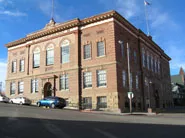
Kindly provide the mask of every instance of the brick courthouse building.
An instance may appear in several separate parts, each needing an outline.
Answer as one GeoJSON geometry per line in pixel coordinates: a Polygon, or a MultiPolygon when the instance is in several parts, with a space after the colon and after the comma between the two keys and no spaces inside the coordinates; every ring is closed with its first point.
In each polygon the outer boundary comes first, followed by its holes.
{"type": "Polygon", "coordinates": [[[127,96],[128,88],[128,72],[127,51],[126,46],[129,45],[130,63],[130,82],[132,90],[134,94],[133,105],[134,108],[139,110],[146,109],[150,102],[153,108],[170,106],[172,102],[169,62],[170,58],[164,52],[155,42],[153,42],[151,37],[146,35],[140,30],[136,28],[125,19],[121,15],[115,11],[110,11],[102,14],[80,20],[81,19],[76,19],[63,23],[58,24],[51,20],[42,30],[29,34],[24,38],[5,44],[8,49],[8,61],[6,87],[6,93],[10,98],[22,95],[29,98],[34,102],[46,96],[54,95],[62,97],[66,99],[69,106],[78,106],[83,105],[83,108],[90,108],[95,109],[103,108],[109,110],[117,110],[126,111],[128,106],[128,100],[127,96]]]}

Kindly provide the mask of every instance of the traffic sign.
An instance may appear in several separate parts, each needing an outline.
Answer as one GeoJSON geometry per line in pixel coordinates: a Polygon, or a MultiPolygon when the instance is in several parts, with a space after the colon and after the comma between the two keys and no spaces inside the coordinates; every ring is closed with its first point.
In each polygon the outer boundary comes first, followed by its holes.
{"type": "Polygon", "coordinates": [[[133,92],[128,92],[127,95],[128,93],[128,98],[131,99],[135,96],[134,95],[133,92]]]}

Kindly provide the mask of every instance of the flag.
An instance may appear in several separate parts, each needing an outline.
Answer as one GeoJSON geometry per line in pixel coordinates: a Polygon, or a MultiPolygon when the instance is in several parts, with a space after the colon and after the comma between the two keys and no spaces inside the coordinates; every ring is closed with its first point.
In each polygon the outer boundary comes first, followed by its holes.
{"type": "Polygon", "coordinates": [[[148,5],[152,5],[150,3],[144,0],[144,4],[145,6],[148,5]]]}

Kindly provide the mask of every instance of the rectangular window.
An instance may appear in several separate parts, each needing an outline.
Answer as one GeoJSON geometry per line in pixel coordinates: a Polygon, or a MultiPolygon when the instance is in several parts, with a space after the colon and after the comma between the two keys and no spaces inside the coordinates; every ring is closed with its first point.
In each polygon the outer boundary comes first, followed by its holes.
{"type": "Polygon", "coordinates": [[[16,94],[15,93],[16,89],[16,85],[13,81],[11,84],[10,82],[10,95],[16,94]]]}
{"type": "Polygon", "coordinates": [[[84,88],[92,87],[92,72],[84,72],[83,76],[84,80],[84,88]]]}
{"type": "Polygon", "coordinates": [[[54,50],[52,49],[48,49],[50,50],[47,50],[46,54],[47,56],[46,61],[46,65],[50,65],[54,64],[54,50]]]}
{"type": "Polygon", "coordinates": [[[124,56],[124,45],[122,41],[121,46],[121,54],[123,58],[124,56]]]}
{"type": "Polygon", "coordinates": [[[158,61],[158,72],[160,75],[160,61],[158,61]]]}
{"type": "Polygon", "coordinates": [[[134,53],[134,62],[137,63],[137,55],[135,50],[134,53]]]}
{"type": "Polygon", "coordinates": [[[38,79],[32,79],[31,82],[31,93],[37,93],[38,91],[38,79]]]}
{"type": "Polygon", "coordinates": [[[147,65],[148,71],[150,69],[149,64],[149,54],[147,54],[147,65]]]}
{"type": "Polygon", "coordinates": [[[69,89],[68,82],[68,74],[64,74],[66,75],[62,75],[60,78],[60,90],[65,90],[69,89]]]}
{"type": "Polygon", "coordinates": [[[20,94],[24,92],[24,82],[22,81],[20,82],[18,82],[18,93],[20,94]]]}
{"type": "Polygon", "coordinates": [[[84,48],[84,59],[88,59],[91,58],[91,45],[89,44],[87,45],[85,45],[84,48]]]}
{"type": "Polygon", "coordinates": [[[136,89],[140,88],[139,87],[139,82],[138,75],[136,75],[136,89]]]}
{"type": "Polygon", "coordinates": [[[20,61],[20,72],[24,72],[24,59],[23,59],[21,60],[20,61]]]}
{"type": "Polygon", "coordinates": [[[36,53],[34,53],[33,56],[33,68],[38,68],[40,65],[40,52],[36,53]]]}
{"type": "Polygon", "coordinates": [[[97,55],[98,57],[106,55],[105,54],[105,46],[103,40],[102,42],[98,42],[97,45],[97,55]]]}
{"type": "Polygon", "coordinates": [[[12,73],[15,73],[16,71],[16,61],[13,61],[12,64],[12,73]]]}
{"type": "Polygon", "coordinates": [[[126,73],[124,69],[122,72],[123,85],[123,87],[126,87],[126,73]]]}
{"type": "Polygon", "coordinates": [[[90,97],[84,97],[83,100],[83,109],[91,109],[92,107],[92,98],[90,97]]]}
{"type": "Polygon", "coordinates": [[[62,52],[62,57],[61,55],[62,60],[61,58],[62,63],[68,63],[69,61],[69,46],[63,46],[62,48],[61,46],[62,52]]]}
{"type": "Polygon", "coordinates": [[[106,86],[107,85],[106,72],[105,70],[98,70],[97,73],[97,85],[98,87],[102,86],[106,86]]]}
{"type": "Polygon", "coordinates": [[[105,96],[99,96],[101,97],[97,97],[97,108],[107,108],[107,97],[105,96]]]}

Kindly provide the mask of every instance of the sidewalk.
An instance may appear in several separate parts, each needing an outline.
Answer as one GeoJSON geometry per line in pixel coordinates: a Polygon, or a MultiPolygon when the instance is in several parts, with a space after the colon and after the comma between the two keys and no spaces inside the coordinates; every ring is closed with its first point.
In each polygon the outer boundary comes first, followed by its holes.
{"type": "Polygon", "coordinates": [[[154,116],[155,114],[155,116],[158,114],[154,113],[140,112],[125,113],[112,112],[108,111],[100,111],[86,110],[81,110],[81,112],[88,113],[100,114],[111,115],[125,116],[128,115],[137,115],[150,116],[154,116]]]}

